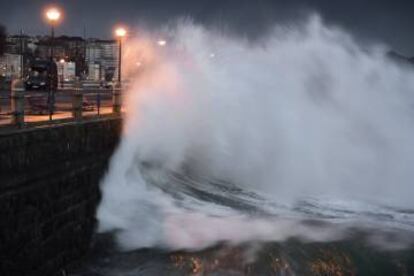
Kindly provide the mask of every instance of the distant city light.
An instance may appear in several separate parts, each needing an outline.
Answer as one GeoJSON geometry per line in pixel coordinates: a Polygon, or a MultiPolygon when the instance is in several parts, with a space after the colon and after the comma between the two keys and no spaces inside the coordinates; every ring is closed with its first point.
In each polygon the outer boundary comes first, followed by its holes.
{"type": "Polygon", "coordinates": [[[115,34],[116,36],[121,38],[125,36],[127,33],[126,29],[122,27],[120,27],[115,30],[115,34]]]}
{"type": "Polygon", "coordinates": [[[164,40],[158,40],[158,42],[157,42],[159,46],[164,46],[168,43],[164,40]]]}
{"type": "Polygon", "coordinates": [[[61,16],[61,11],[60,13],[59,9],[55,8],[49,8],[46,12],[46,16],[49,21],[54,22],[58,21],[59,20],[61,16]]]}

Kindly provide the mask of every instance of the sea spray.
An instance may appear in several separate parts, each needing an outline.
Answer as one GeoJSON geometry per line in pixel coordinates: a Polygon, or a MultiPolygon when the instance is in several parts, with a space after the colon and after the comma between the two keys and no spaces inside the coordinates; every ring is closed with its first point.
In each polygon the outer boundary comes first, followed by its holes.
{"type": "Polygon", "coordinates": [[[155,35],[130,43],[127,52],[127,71],[134,76],[126,101],[127,114],[122,141],[111,162],[110,169],[102,183],[103,198],[98,210],[99,227],[103,231],[114,230],[119,243],[125,249],[158,246],[176,249],[183,248],[198,249],[223,241],[238,243],[253,240],[282,240],[293,237],[325,241],[344,237],[344,225],[369,224],[398,227],[411,231],[414,219],[411,212],[400,213],[398,208],[413,209],[414,150],[414,70],[406,66],[397,64],[387,58],[384,47],[361,47],[344,31],[326,25],[314,16],[304,26],[276,26],[267,39],[259,44],[221,34],[187,22],[181,22],[169,32],[170,41],[163,48],[155,43],[155,35]],[[317,227],[301,222],[308,219],[317,219],[328,223],[330,227],[317,227]],[[387,220],[377,218],[377,213],[389,215],[387,220]]]}

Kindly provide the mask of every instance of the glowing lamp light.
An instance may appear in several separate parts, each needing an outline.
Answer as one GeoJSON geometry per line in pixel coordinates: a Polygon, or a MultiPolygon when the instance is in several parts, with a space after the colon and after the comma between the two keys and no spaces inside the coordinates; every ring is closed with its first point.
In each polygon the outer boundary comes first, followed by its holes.
{"type": "Polygon", "coordinates": [[[164,40],[160,40],[157,42],[159,46],[163,46],[162,47],[166,45],[168,43],[164,40]]]}
{"type": "Polygon", "coordinates": [[[115,35],[118,39],[119,46],[118,49],[118,83],[119,87],[121,87],[122,81],[121,79],[122,75],[121,71],[122,69],[122,46],[123,36],[124,38],[127,34],[127,30],[123,27],[119,27],[115,29],[115,35]]]}
{"type": "Polygon", "coordinates": [[[60,63],[63,63],[61,64],[65,63],[65,60],[64,59],[60,59],[60,63]]]}
{"type": "Polygon", "coordinates": [[[49,8],[46,12],[46,18],[51,22],[57,22],[60,18],[61,16],[61,12],[56,8],[49,8]]]}
{"type": "Polygon", "coordinates": [[[115,35],[120,38],[124,37],[127,33],[126,29],[122,27],[120,27],[115,30],[115,35]]]}

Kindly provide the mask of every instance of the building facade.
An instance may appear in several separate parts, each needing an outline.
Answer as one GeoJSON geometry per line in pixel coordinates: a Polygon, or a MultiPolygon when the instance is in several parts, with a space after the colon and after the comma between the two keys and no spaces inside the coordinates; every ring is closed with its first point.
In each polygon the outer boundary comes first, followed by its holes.
{"type": "Polygon", "coordinates": [[[35,53],[36,58],[45,60],[50,59],[51,55],[51,47],[53,44],[53,59],[56,61],[64,60],[66,62],[74,62],[76,65],[76,76],[82,77],[86,76],[87,70],[87,66],[85,62],[85,40],[80,37],[73,37],[63,36],[57,37],[52,41],[50,37],[46,36],[47,37],[40,37],[37,43],[35,53]]]}
{"type": "Polygon", "coordinates": [[[89,72],[89,78],[96,78],[96,70],[98,67],[100,77],[98,78],[101,80],[112,81],[117,74],[118,70],[118,52],[119,46],[115,40],[103,40],[91,39],[87,41],[86,48],[86,52],[85,59],[88,66],[94,72],[89,72]]]}
{"type": "MultiPolygon", "coordinates": [[[[52,40],[50,36],[30,36],[21,34],[6,36],[5,51],[6,55],[0,59],[0,75],[5,77],[16,76],[28,76],[31,66],[31,64],[37,60],[49,60],[51,57],[51,49],[53,44],[53,60],[58,63],[68,63],[70,68],[75,64],[75,76],[81,79],[87,79],[93,81],[111,81],[115,80],[118,73],[118,56],[119,46],[116,40],[112,40],[90,39],[86,40],[80,37],[62,36],[56,37],[52,40]]],[[[72,77],[62,77],[65,79],[72,79],[72,77]]],[[[71,74],[63,74],[66,76],[71,74]]]]}
{"type": "Polygon", "coordinates": [[[18,78],[22,77],[22,55],[6,53],[2,56],[0,56],[0,75],[1,77],[9,79],[14,78],[18,78]]]}

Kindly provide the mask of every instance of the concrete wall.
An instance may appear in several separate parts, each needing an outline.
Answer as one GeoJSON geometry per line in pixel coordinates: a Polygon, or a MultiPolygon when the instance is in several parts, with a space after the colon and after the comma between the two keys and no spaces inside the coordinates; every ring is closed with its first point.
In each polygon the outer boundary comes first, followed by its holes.
{"type": "Polygon", "coordinates": [[[87,251],[95,225],[95,211],[100,198],[99,189],[99,181],[106,169],[108,161],[119,140],[122,122],[120,118],[98,120],[32,129],[0,134],[0,275],[53,275],[70,262],[82,257],[87,251]]]}

